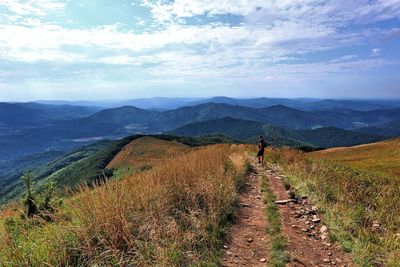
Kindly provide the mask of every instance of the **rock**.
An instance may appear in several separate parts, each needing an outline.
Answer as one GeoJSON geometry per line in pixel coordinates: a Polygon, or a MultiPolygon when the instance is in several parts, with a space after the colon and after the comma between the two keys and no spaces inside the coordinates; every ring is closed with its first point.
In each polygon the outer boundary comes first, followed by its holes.
{"type": "Polygon", "coordinates": [[[224,245],[223,247],[224,249],[228,249],[230,248],[226,245],[224,245]]]}
{"type": "Polygon", "coordinates": [[[327,253],[328,256],[332,256],[332,253],[330,252],[327,253]]]}
{"type": "Polygon", "coordinates": [[[265,260],[267,259],[263,258],[259,260],[261,261],[259,262],[265,263],[267,261],[265,260]]]}
{"type": "Polygon", "coordinates": [[[376,228],[380,228],[380,224],[377,224],[375,223],[371,225],[373,226],[371,227],[376,228]]]}
{"type": "Polygon", "coordinates": [[[253,238],[248,238],[247,241],[248,242],[250,243],[253,242],[253,238]]]}
{"type": "Polygon", "coordinates": [[[328,259],[323,259],[323,262],[328,263],[331,261],[328,259]]]}
{"type": "Polygon", "coordinates": [[[317,206],[313,206],[312,205],[311,210],[315,212],[318,211],[318,207],[317,206]]]}
{"type": "Polygon", "coordinates": [[[245,207],[251,207],[251,205],[247,203],[242,203],[242,206],[245,207]]]}
{"type": "Polygon", "coordinates": [[[321,222],[320,218],[319,218],[315,215],[313,215],[312,223],[313,221],[313,223],[317,223],[321,222]]]}
{"type": "Polygon", "coordinates": [[[327,235],[325,234],[321,235],[320,236],[321,240],[323,240],[327,239],[327,235]]]}
{"type": "Polygon", "coordinates": [[[325,225],[320,228],[320,233],[322,233],[322,234],[327,232],[328,230],[327,225],[326,227],[325,225]]]}
{"type": "Polygon", "coordinates": [[[292,202],[296,202],[296,200],[294,199],[287,199],[285,200],[279,200],[275,201],[275,204],[282,205],[288,204],[288,203],[292,202]]]}

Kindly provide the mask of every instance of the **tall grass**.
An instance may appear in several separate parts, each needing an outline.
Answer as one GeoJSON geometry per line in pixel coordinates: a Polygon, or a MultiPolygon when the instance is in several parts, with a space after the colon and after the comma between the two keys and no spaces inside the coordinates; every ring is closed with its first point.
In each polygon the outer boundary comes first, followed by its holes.
{"type": "Polygon", "coordinates": [[[3,216],[3,225],[0,229],[0,266],[42,266],[46,264],[64,266],[72,265],[87,266],[187,266],[216,265],[218,261],[218,254],[228,221],[233,216],[238,195],[237,187],[242,184],[246,169],[247,154],[243,148],[231,145],[217,145],[196,149],[190,152],[163,160],[155,164],[152,169],[118,180],[111,181],[93,188],[82,187],[79,193],[67,201],[55,215],[58,219],[52,223],[27,221],[19,216],[3,216]],[[36,256],[31,258],[30,253],[36,256]]]}
{"type": "Polygon", "coordinates": [[[289,182],[304,194],[309,194],[313,201],[319,204],[325,212],[325,218],[331,229],[331,239],[339,241],[347,251],[353,254],[355,262],[362,266],[374,266],[378,265],[393,266],[400,266],[400,177],[396,176],[391,177],[372,173],[357,171],[330,161],[314,159],[308,160],[303,153],[288,149],[269,150],[270,160],[281,165],[288,176],[289,182]],[[378,228],[372,227],[373,221],[378,221],[382,226],[378,228]]]}

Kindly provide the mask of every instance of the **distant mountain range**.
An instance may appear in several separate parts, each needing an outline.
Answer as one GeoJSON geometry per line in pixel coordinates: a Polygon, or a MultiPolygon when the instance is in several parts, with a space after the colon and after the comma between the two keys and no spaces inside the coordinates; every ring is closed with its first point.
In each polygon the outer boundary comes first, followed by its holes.
{"type": "Polygon", "coordinates": [[[279,127],[272,125],[259,122],[237,119],[228,117],[220,119],[211,120],[188,124],[180,127],[168,133],[175,135],[190,136],[194,137],[211,134],[224,134],[232,137],[236,139],[254,143],[259,135],[265,136],[267,142],[273,145],[287,145],[297,147],[313,146],[316,147],[325,147],[348,146],[379,141],[385,139],[383,136],[368,134],[354,132],[332,127],[321,128],[310,130],[296,130],[279,127]]]}
{"type": "Polygon", "coordinates": [[[119,101],[115,100],[111,101],[52,101],[36,101],[39,103],[61,105],[90,106],[99,106],[103,108],[114,108],[124,106],[134,106],[139,108],[160,111],[171,110],[186,106],[194,106],[207,103],[212,103],[245,106],[256,108],[264,108],[279,105],[283,105],[289,107],[308,111],[317,110],[348,109],[359,111],[365,111],[400,108],[400,99],[396,100],[345,100],[323,99],[301,98],[294,99],[280,98],[268,98],[264,97],[258,98],[249,98],[243,99],[226,97],[201,98],[173,98],[165,97],[141,98],[119,101]]]}
{"type": "MultiPolygon", "coordinates": [[[[149,110],[131,106],[125,106],[102,110],[98,107],[93,107],[29,103],[0,103],[0,161],[26,155],[52,150],[64,151],[87,144],[100,139],[114,139],[133,134],[154,134],[172,131],[184,125],[230,117],[236,119],[260,123],[264,126],[269,125],[275,129],[287,129],[281,130],[281,137],[285,139],[282,143],[292,142],[297,145],[308,143],[315,146],[328,147],[339,145],[351,145],[360,143],[360,140],[371,140],[380,136],[393,137],[400,132],[399,128],[400,109],[386,109],[391,105],[395,105],[397,101],[375,101],[365,102],[353,100],[330,100],[318,101],[307,99],[276,99],[262,98],[245,100],[220,97],[211,99],[215,102],[201,104],[191,101],[191,105],[170,110],[162,111],[149,110]],[[354,132],[345,134],[345,141],[337,142],[338,138],[333,138],[334,142],[329,139],[316,141],[316,136],[309,139],[299,136],[318,135],[324,131],[324,136],[329,136],[329,132],[339,137],[339,131],[357,131],[357,136],[354,132]],[[297,109],[283,105],[278,105],[266,107],[257,107],[263,105],[279,103],[280,101],[288,105],[300,104],[312,106],[314,110],[297,109]],[[386,108],[378,110],[361,111],[349,109],[356,104],[359,109],[366,109],[380,107],[386,108]],[[218,101],[231,103],[214,103],[218,101]],[[347,108],[338,108],[344,105],[347,108]],[[324,107],[327,109],[317,110],[324,107]]],[[[237,137],[233,132],[223,132],[232,137],[237,137]]],[[[242,129],[243,133],[248,130],[242,129]]]]}

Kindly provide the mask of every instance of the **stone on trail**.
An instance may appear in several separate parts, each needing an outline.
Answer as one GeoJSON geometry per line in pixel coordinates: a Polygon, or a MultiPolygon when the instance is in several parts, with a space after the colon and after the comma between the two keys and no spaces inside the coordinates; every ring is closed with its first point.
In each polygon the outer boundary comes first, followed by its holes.
{"type": "Polygon", "coordinates": [[[267,261],[265,260],[267,259],[264,258],[260,259],[260,262],[264,262],[263,263],[267,261]]]}
{"type": "Polygon", "coordinates": [[[326,227],[325,225],[321,227],[320,230],[321,233],[326,233],[328,229],[327,226],[326,227]]]}
{"type": "Polygon", "coordinates": [[[296,202],[296,200],[294,199],[288,199],[284,200],[279,200],[275,201],[275,204],[282,205],[284,205],[292,202],[296,202]]]}
{"type": "Polygon", "coordinates": [[[248,242],[250,243],[253,242],[253,238],[248,238],[247,241],[248,242]]]}
{"type": "Polygon", "coordinates": [[[312,221],[314,223],[319,223],[321,221],[320,218],[319,218],[315,215],[314,214],[312,221]]]}

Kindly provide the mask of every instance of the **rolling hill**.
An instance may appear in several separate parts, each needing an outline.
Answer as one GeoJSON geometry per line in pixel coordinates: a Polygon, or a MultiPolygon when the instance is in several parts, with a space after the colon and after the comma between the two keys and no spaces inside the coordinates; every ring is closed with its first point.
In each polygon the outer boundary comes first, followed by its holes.
{"type": "Polygon", "coordinates": [[[0,206],[9,201],[21,197],[24,190],[23,182],[20,179],[24,171],[28,170],[33,172],[33,179],[36,189],[40,191],[42,187],[45,183],[50,181],[55,182],[58,188],[62,191],[66,187],[74,189],[79,185],[83,183],[90,184],[94,182],[113,175],[113,170],[126,166],[138,169],[151,166],[152,161],[186,151],[189,147],[202,146],[210,144],[229,143],[234,143],[235,141],[227,137],[219,135],[214,135],[204,136],[200,138],[184,137],[179,137],[168,135],[159,135],[152,137],[146,137],[142,135],[133,135],[122,139],[113,141],[107,140],[103,140],[80,148],[67,153],[58,151],[51,151],[44,153],[21,157],[13,160],[0,162],[0,170],[2,173],[0,176],[0,206]]]}
{"type": "Polygon", "coordinates": [[[172,130],[180,126],[190,123],[227,117],[231,117],[239,119],[263,122],[294,129],[308,129],[322,127],[335,127],[347,129],[359,128],[366,125],[375,125],[384,123],[396,119],[400,116],[400,109],[390,110],[380,110],[364,112],[349,110],[313,111],[304,111],[291,108],[281,105],[264,108],[255,108],[222,104],[208,103],[195,106],[189,106],[163,112],[151,111],[128,106],[112,109],[103,110],[86,118],[63,123],[56,126],[62,129],[64,133],[71,134],[71,128],[78,129],[77,133],[81,133],[82,137],[86,137],[93,136],[96,132],[99,135],[107,135],[113,133],[156,133],[162,131],[172,130]]]}
{"type": "Polygon", "coordinates": [[[303,147],[307,146],[322,147],[348,146],[362,143],[379,141],[384,139],[384,137],[373,135],[354,132],[331,127],[321,128],[310,130],[293,130],[259,122],[237,119],[227,117],[221,119],[211,120],[195,123],[187,124],[169,132],[170,134],[188,136],[199,136],[207,134],[224,134],[243,141],[250,142],[256,142],[257,135],[264,135],[267,141],[275,145],[287,145],[297,147],[303,147]]]}
{"type": "Polygon", "coordinates": [[[4,132],[4,128],[29,127],[36,127],[48,124],[50,121],[57,120],[70,120],[90,116],[101,109],[98,107],[89,107],[66,105],[56,105],[27,102],[28,103],[0,103],[0,128],[4,132]]]}
{"type": "Polygon", "coordinates": [[[257,108],[264,108],[279,105],[283,105],[288,107],[307,111],[326,110],[332,110],[349,109],[357,111],[367,111],[400,108],[400,100],[351,100],[329,99],[310,99],[302,98],[298,99],[276,98],[267,98],[263,97],[259,98],[241,99],[225,97],[214,97],[212,98],[202,99],[188,103],[187,105],[196,105],[208,103],[214,103],[236,105],[257,108]]]}
{"type": "MultiPolygon", "coordinates": [[[[116,139],[135,134],[157,134],[163,132],[170,131],[187,124],[229,117],[275,125],[289,129],[305,130],[329,127],[340,128],[351,130],[368,127],[379,127],[400,118],[400,109],[367,111],[363,112],[346,109],[317,111],[307,111],[295,109],[280,105],[263,108],[256,108],[214,103],[207,103],[202,105],[183,107],[162,112],[146,110],[131,106],[102,110],[87,117],[64,120],[47,119],[46,123],[39,123],[35,126],[23,128],[16,130],[0,130],[1,137],[0,142],[0,160],[11,159],[20,156],[43,152],[49,150],[66,151],[85,144],[101,139],[116,139]]],[[[357,144],[362,138],[352,142],[343,142],[342,145],[357,144]]],[[[365,134],[374,133],[377,131],[370,131],[364,130],[365,134]]],[[[286,138],[294,139],[287,135],[286,138]]]]}
{"type": "Polygon", "coordinates": [[[144,168],[150,167],[154,161],[160,160],[160,159],[174,156],[175,154],[187,152],[190,148],[190,147],[181,143],[174,141],[163,140],[158,138],[152,137],[143,137],[135,140],[126,145],[112,160],[106,167],[108,169],[116,169],[126,167],[130,167],[139,169],[144,168]]]}
{"type": "Polygon", "coordinates": [[[12,160],[0,162],[0,206],[9,200],[21,197],[24,190],[23,182],[20,179],[24,172],[28,170],[33,172],[34,182],[37,187],[41,187],[45,182],[45,179],[49,176],[76,162],[96,153],[109,145],[111,141],[104,140],[90,145],[84,146],[71,152],[51,151],[22,157],[12,160]]]}
{"type": "Polygon", "coordinates": [[[396,138],[380,142],[360,145],[351,147],[340,147],[314,152],[307,155],[311,158],[328,159],[337,161],[361,170],[367,170],[373,172],[382,173],[390,175],[394,175],[400,177],[400,138],[396,138]]]}

